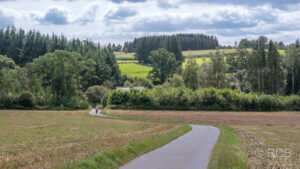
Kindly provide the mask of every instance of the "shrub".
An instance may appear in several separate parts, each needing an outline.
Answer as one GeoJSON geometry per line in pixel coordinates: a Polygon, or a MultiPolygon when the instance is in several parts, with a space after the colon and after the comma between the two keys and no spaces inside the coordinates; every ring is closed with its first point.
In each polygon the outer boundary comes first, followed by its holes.
{"type": "Polygon", "coordinates": [[[109,95],[109,91],[106,87],[102,86],[91,86],[93,87],[89,87],[85,93],[85,94],[87,97],[89,102],[94,106],[98,104],[106,104],[106,100],[108,95],[109,95]]]}
{"type": "Polygon", "coordinates": [[[115,90],[111,92],[108,98],[108,104],[111,105],[122,105],[120,104],[124,105],[127,104],[127,103],[129,99],[129,93],[126,91],[119,90],[115,90]]]}
{"type": "Polygon", "coordinates": [[[175,109],[220,110],[233,110],[260,111],[295,110],[300,110],[300,97],[298,96],[283,97],[275,95],[258,95],[254,93],[247,94],[236,91],[238,90],[225,89],[207,88],[193,91],[193,90],[181,87],[177,88],[161,85],[163,86],[158,86],[153,89],[146,89],[142,91],[135,90],[125,91],[114,91],[109,95],[108,100],[108,104],[113,105],[121,105],[129,107],[139,108],[166,109],[175,109]]]}
{"type": "Polygon", "coordinates": [[[276,96],[268,95],[261,95],[259,98],[259,104],[260,110],[268,111],[275,110],[279,109],[280,105],[279,107],[279,101],[277,97],[276,96]]]}
{"type": "Polygon", "coordinates": [[[87,109],[89,106],[88,102],[85,100],[77,96],[72,96],[74,97],[71,97],[65,105],[67,107],[73,109],[87,109]]]}
{"type": "Polygon", "coordinates": [[[34,98],[32,93],[28,91],[25,91],[21,93],[18,99],[18,104],[24,107],[29,108],[33,108],[34,106],[34,98]]]}
{"type": "Polygon", "coordinates": [[[300,97],[298,96],[291,96],[286,98],[285,97],[284,108],[287,110],[299,111],[300,109],[300,97]]]}

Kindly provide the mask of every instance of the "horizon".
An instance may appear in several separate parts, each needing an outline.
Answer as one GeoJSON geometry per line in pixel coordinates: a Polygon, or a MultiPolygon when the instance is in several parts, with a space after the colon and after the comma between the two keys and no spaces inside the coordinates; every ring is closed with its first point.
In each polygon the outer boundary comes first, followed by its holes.
{"type": "Polygon", "coordinates": [[[40,1],[0,0],[0,28],[4,28],[10,26],[27,31],[35,29],[43,34],[50,34],[54,33],[58,35],[63,34],[69,39],[74,38],[78,38],[82,40],[88,39],[101,44],[115,43],[116,44],[122,44],[126,41],[133,41],[133,39],[145,36],[160,35],[170,35],[180,33],[201,33],[218,37],[219,44],[225,46],[229,45],[233,46],[237,42],[244,38],[251,40],[256,39],[262,35],[275,41],[282,41],[286,44],[294,42],[300,35],[300,27],[298,21],[300,17],[299,11],[300,3],[294,0],[289,0],[282,4],[278,1],[246,1],[242,2],[232,1],[229,3],[222,0],[207,1],[179,0],[157,1],[159,0],[106,0],[98,1],[90,0],[86,1],[80,0],[50,0],[40,1]]]}

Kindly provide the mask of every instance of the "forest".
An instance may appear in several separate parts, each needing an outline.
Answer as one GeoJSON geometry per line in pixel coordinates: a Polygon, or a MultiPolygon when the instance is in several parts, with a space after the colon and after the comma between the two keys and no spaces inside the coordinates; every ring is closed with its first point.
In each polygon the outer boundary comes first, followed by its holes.
{"type": "Polygon", "coordinates": [[[171,36],[166,35],[158,36],[150,36],[138,38],[135,39],[131,42],[125,42],[123,46],[123,51],[132,53],[137,51],[138,46],[142,44],[143,43],[148,43],[149,47],[153,45],[164,46],[166,45],[168,40],[171,39],[176,39],[176,40],[179,44],[182,50],[200,50],[211,49],[215,49],[220,46],[219,45],[217,38],[215,36],[211,36],[202,34],[177,34],[173,35],[169,35],[171,36]],[[152,42],[156,44],[151,44],[152,42]]]}
{"type": "Polygon", "coordinates": [[[43,35],[36,31],[27,31],[8,28],[0,30],[0,108],[37,109],[81,109],[100,104],[119,105],[139,105],[147,105],[151,107],[163,108],[165,104],[176,108],[190,108],[216,110],[223,108],[227,110],[284,110],[291,109],[286,105],[296,105],[300,106],[300,99],[298,95],[300,91],[300,47],[298,39],[295,43],[287,45],[271,41],[262,36],[255,40],[242,39],[236,48],[236,52],[229,55],[226,55],[218,50],[219,46],[216,37],[196,34],[181,34],[170,36],[161,36],[143,37],[135,40],[136,57],[140,63],[151,65],[152,69],[146,78],[132,77],[126,74],[122,75],[113,52],[120,49],[127,50],[127,46],[113,45],[102,46],[87,40],[83,41],[76,39],[67,40],[63,35],[43,35]],[[214,53],[209,54],[209,61],[198,66],[195,58],[188,58],[184,68],[182,64],[186,58],[182,54],[182,49],[188,49],[182,43],[194,38],[199,40],[197,49],[206,49],[217,48],[214,53]],[[113,90],[118,86],[144,86],[146,90],[125,92],[113,90]],[[279,47],[285,49],[285,56],[281,55],[278,51],[279,47]],[[223,105],[226,103],[233,103],[230,107],[223,105]],[[241,107],[245,101],[246,107],[241,107]]]}
{"type": "Polygon", "coordinates": [[[104,84],[109,87],[120,84],[120,71],[113,52],[111,48],[100,47],[100,44],[95,44],[89,41],[81,41],[77,39],[73,39],[69,41],[63,36],[51,35],[42,35],[37,31],[30,31],[26,33],[23,29],[17,30],[12,28],[0,29],[0,102],[0,108],[61,108],[87,108],[89,105],[85,98],[84,93],[88,87],[101,84],[104,84]]]}

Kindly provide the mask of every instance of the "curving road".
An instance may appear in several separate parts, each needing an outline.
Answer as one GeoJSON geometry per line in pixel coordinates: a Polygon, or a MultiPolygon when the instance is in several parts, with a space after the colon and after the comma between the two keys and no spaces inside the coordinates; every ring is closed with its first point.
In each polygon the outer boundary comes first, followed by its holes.
{"type": "MultiPolygon", "coordinates": [[[[218,128],[209,126],[201,125],[191,125],[192,129],[191,131],[162,147],[141,156],[124,165],[119,169],[206,169],[209,162],[210,155],[217,140],[220,133],[220,131],[218,128]]],[[[95,111],[91,111],[90,114],[95,115],[95,111]]],[[[100,113],[99,116],[105,116],[100,113]]]]}

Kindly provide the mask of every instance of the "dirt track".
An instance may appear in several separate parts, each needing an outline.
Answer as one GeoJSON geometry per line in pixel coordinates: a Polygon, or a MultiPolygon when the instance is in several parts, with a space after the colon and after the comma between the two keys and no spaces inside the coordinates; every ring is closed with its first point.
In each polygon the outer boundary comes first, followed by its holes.
{"type": "Polygon", "coordinates": [[[236,124],[259,125],[286,125],[290,126],[294,125],[296,126],[300,126],[300,112],[222,112],[210,111],[212,112],[206,111],[145,111],[123,110],[109,110],[109,114],[123,115],[127,115],[141,117],[147,117],[157,119],[179,120],[183,120],[192,122],[213,123],[236,124]]]}

